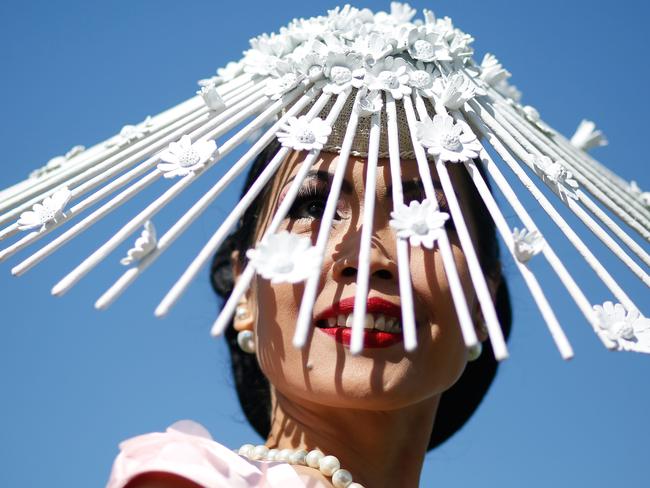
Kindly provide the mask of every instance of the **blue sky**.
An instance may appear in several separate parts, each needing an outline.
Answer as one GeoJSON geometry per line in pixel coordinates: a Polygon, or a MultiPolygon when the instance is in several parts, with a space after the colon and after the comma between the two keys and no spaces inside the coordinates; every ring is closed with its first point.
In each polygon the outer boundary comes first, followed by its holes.
{"type": "MultiPolygon", "coordinates": [[[[92,303],[118,275],[122,248],[63,298],[50,297],[49,288],[164,188],[157,185],[21,278],[11,278],[9,270],[25,253],[0,266],[3,339],[0,343],[0,373],[2,433],[0,485],[92,487],[104,485],[120,440],[140,433],[161,430],[178,419],[189,418],[202,422],[221,443],[234,447],[257,439],[245,422],[233,394],[224,344],[208,335],[218,307],[204,272],[167,319],[155,320],[151,313],[163,294],[218,225],[235,192],[218,201],[136,285],[107,312],[94,311],[92,303]]],[[[239,56],[250,37],[265,31],[274,31],[294,17],[318,15],[337,4],[323,1],[229,2],[186,1],[45,2],[4,0],[0,5],[1,188],[9,185],[76,144],[91,145],[117,132],[125,123],[136,123],[193,95],[196,81],[239,56]]],[[[473,485],[509,487],[642,486],[647,482],[647,455],[650,358],[633,354],[616,354],[604,350],[563,290],[546,269],[539,271],[577,355],[570,363],[561,360],[513,264],[506,260],[505,269],[513,291],[515,321],[510,354],[484,404],[462,432],[427,457],[421,486],[465,487],[473,485]]],[[[649,7],[643,2],[566,1],[518,2],[495,0],[488,2],[411,2],[451,17],[460,28],[476,37],[477,59],[489,50],[514,74],[512,80],[551,125],[570,136],[582,117],[593,118],[609,137],[610,145],[593,154],[621,175],[649,189],[650,177],[646,168],[648,96],[649,7]]],[[[611,297],[550,226],[547,234],[595,304],[611,297]]],[[[648,290],[591,238],[585,239],[647,314],[648,290]]],[[[156,222],[165,230],[210,182],[197,183],[156,222]]],[[[388,8],[388,2],[359,2],[376,10],[388,8]]],[[[542,217],[542,210],[533,208],[533,217],[542,217]]]]}

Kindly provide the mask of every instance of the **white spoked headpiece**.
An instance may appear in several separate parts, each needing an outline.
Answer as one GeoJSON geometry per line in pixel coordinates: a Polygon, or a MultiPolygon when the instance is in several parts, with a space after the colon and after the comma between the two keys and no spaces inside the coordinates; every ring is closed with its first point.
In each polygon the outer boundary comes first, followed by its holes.
{"type": "MultiPolygon", "coordinates": [[[[400,185],[393,185],[394,210],[391,223],[397,242],[404,343],[407,351],[417,347],[408,256],[408,246],[439,247],[466,346],[475,346],[477,339],[443,222],[452,217],[497,360],[508,354],[495,309],[447,169],[449,165],[464,165],[544,318],[563,358],[572,357],[573,350],[529,263],[533,259],[545,259],[607,348],[650,353],[650,322],[555,207],[564,204],[638,278],[650,286],[648,252],[628,233],[631,229],[646,243],[650,238],[650,194],[621,179],[585,152],[607,141],[592,123],[584,120],[570,141],[547,125],[533,107],[520,104],[521,93],[507,82],[511,74],[490,53],[478,64],[473,58],[472,37],[455,28],[449,18],[438,18],[425,9],[423,19],[415,19],[416,11],[406,4],[392,3],[390,13],[345,7],[332,10],[326,16],[294,20],[278,33],[256,37],[242,59],[216,71],[218,75],[201,81],[196,97],[136,125],[127,125],[117,135],[88,149],[78,146],[32,173],[26,180],[0,192],[0,240],[15,239],[0,252],[3,261],[66,224],[71,226],[14,267],[12,273],[19,276],[162,177],[167,189],[52,288],[55,295],[62,295],[128,239],[136,242],[120,263],[129,267],[95,304],[104,309],[126,290],[272,141],[278,139],[283,147],[157,306],[156,315],[165,316],[235,227],[243,214],[292,150],[307,152],[303,164],[260,243],[247,254],[249,261],[213,328],[214,335],[222,332],[256,273],[275,282],[306,282],[293,344],[303,346],[310,331],[319,275],[342,178],[334,178],[315,245],[292,234],[277,232],[310,168],[322,150],[340,153],[336,174],[344,172],[350,155],[366,156],[371,179],[379,157],[388,158],[392,175],[400,175],[401,157],[416,160],[427,198],[405,205],[400,185]],[[548,242],[502,172],[512,171],[611,292],[612,301],[593,305],[548,242]],[[230,165],[228,171],[173,225],[158,237],[152,220],[164,207],[215,164],[230,165]],[[480,163],[491,177],[522,225],[510,228],[477,167],[480,163]],[[433,160],[451,215],[439,210],[428,164],[433,160]],[[227,155],[242,145],[251,145],[238,160],[228,164],[227,155]],[[539,188],[546,185],[559,197],[551,202],[539,188]]],[[[362,350],[368,280],[369,232],[361,239],[351,347],[353,353],[362,350]]],[[[372,206],[367,206],[363,221],[372,222],[372,206]]]]}

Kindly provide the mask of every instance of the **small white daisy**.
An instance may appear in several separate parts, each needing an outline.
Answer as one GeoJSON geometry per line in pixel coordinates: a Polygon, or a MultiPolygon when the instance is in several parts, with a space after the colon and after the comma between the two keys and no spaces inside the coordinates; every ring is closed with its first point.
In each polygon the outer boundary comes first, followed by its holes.
{"type": "Polygon", "coordinates": [[[206,86],[202,86],[200,90],[195,92],[202,97],[206,106],[212,111],[216,114],[222,112],[226,107],[225,103],[223,99],[218,92],[215,85],[208,85],[206,86]]]}
{"type": "Polygon", "coordinates": [[[433,90],[442,104],[450,110],[457,110],[463,107],[465,103],[476,95],[475,86],[469,78],[460,72],[455,72],[446,78],[438,77],[433,81],[433,90]]]}
{"type": "Polygon", "coordinates": [[[409,80],[409,75],[407,71],[408,65],[402,58],[394,58],[390,56],[376,62],[371,68],[367,70],[363,81],[365,86],[370,90],[380,90],[388,92],[396,99],[400,99],[405,95],[409,95],[412,89],[408,86],[409,80]]]}
{"type": "Polygon", "coordinates": [[[18,220],[17,225],[19,230],[29,230],[39,227],[43,230],[51,223],[56,223],[60,219],[65,217],[64,210],[71,198],[71,191],[66,187],[58,190],[51,195],[47,197],[40,203],[33,204],[32,210],[22,212],[18,220]]]}
{"type": "Polygon", "coordinates": [[[360,56],[352,54],[331,53],[327,56],[323,72],[328,81],[322,90],[326,93],[339,94],[352,87],[358,88],[362,86],[365,71],[360,56]]]}
{"type": "Polygon", "coordinates": [[[383,100],[380,92],[376,90],[370,91],[364,86],[360,91],[361,91],[358,103],[355,108],[358,112],[360,117],[368,117],[376,113],[380,112],[383,106],[383,100]]]}
{"type": "Polygon", "coordinates": [[[607,145],[608,142],[602,131],[596,129],[595,122],[583,119],[576,130],[570,141],[572,145],[584,151],[588,151],[593,148],[607,145]]]}
{"type": "Polygon", "coordinates": [[[425,63],[418,60],[415,65],[409,70],[409,85],[416,90],[419,95],[426,98],[433,98],[434,94],[434,83],[437,78],[434,76],[435,66],[431,63],[425,63]]]}
{"type": "Polygon", "coordinates": [[[295,283],[305,280],[314,272],[319,261],[316,250],[311,244],[311,240],[285,231],[279,233],[270,235],[255,248],[247,251],[246,255],[257,273],[272,283],[280,283],[284,282],[295,283]]]}
{"type": "Polygon", "coordinates": [[[531,232],[524,228],[522,229],[514,228],[513,233],[515,257],[522,263],[527,263],[531,258],[542,251],[544,244],[544,240],[539,232],[535,230],[531,232]]]}
{"type": "Polygon", "coordinates": [[[596,318],[599,330],[597,332],[613,343],[615,348],[619,350],[631,350],[641,352],[650,352],[650,319],[642,316],[638,310],[633,309],[627,312],[623,305],[619,303],[614,304],[610,301],[606,301],[601,305],[596,305],[592,308],[596,314],[596,318]]]}
{"type": "Polygon", "coordinates": [[[481,63],[481,70],[480,78],[493,87],[512,75],[505,69],[494,55],[486,53],[481,63]]]}
{"type": "Polygon", "coordinates": [[[430,31],[425,26],[413,28],[409,33],[408,42],[408,51],[412,58],[416,60],[420,60],[425,62],[438,61],[452,61],[449,52],[447,44],[438,33],[430,31]]]}
{"type": "Polygon", "coordinates": [[[445,222],[449,219],[449,215],[436,209],[430,200],[424,199],[421,203],[414,200],[410,202],[409,206],[403,205],[397,207],[391,214],[390,226],[395,229],[397,238],[408,239],[411,246],[416,247],[421,245],[428,249],[432,249],[436,240],[441,236],[444,231],[445,222]]]}
{"type": "Polygon", "coordinates": [[[323,120],[319,118],[315,118],[310,121],[306,114],[298,118],[294,117],[290,117],[277,134],[277,138],[282,145],[299,151],[304,150],[322,149],[322,148],[331,132],[331,127],[323,120]]]}
{"type": "Polygon", "coordinates": [[[530,159],[536,172],[549,187],[559,196],[565,196],[574,199],[579,199],[576,191],[579,187],[578,182],[573,178],[573,174],[565,168],[563,161],[554,162],[547,156],[530,154],[530,159]]]}
{"type": "Polygon", "coordinates": [[[215,140],[203,140],[192,143],[190,136],[185,135],[177,142],[172,142],[167,149],[160,154],[160,158],[163,162],[158,164],[157,168],[162,171],[165,178],[172,178],[178,176],[184,176],[202,169],[205,164],[211,159],[217,150],[217,146],[215,140]]]}
{"type": "Polygon", "coordinates": [[[463,162],[477,157],[482,147],[478,140],[467,124],[461,121],[455,122],[451,116],[444,114],[436,114],[433,119],[417,123],[417,137],[419,141],[427,150],[429,154],[439,157],[442,161],[449,162],[463,162]]]}
{"type": "Polygon", "coordinates": [[[144,121],[137,125],[128,124],[122,127],[122,128],[117,136],[109,140],[105,143],[105,147],[109,148],[112,147],[122,147],[141,139],[151,132],[153,124],[151,116],[147,116],[144,121]]]}
{"type": "Polygon", "coordinates": [[[119,261],[121,264],[127,266],[138,262],[153,251],[157,244],[157,239],[156,230],[152,222],[149,220],[144,223],[144,228],[140,236],[136,240],[133,247],[127,251],[127,256],[119,261]]]}

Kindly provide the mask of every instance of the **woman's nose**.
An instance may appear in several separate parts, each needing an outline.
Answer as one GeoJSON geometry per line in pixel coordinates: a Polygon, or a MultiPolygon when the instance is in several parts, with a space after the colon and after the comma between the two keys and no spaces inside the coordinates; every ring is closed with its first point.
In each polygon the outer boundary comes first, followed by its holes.
{"type": "MultiPolygon", "coordinates": [[[[397,267],[395,262],[386,255],[386,253],[375,244],[371,244],[368,262],[370,279],[376,279],[384,281],[393,280],[397,279],[397,267]]],[[[347,279],[356,279],[360,265],[359,262],[358,249],[352,254],[342,257],[335,262],[333,269],[334,279],[344,281],[347,279]]]]}

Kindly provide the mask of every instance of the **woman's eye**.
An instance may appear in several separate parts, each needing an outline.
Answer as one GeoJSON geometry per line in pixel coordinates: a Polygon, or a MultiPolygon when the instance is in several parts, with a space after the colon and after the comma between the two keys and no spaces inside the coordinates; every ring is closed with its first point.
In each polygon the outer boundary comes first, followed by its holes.
{"type": "Polygon", "coordinates": [[[288,217],[294,220],[303,219],[321,219],[324,213],[326,202],[324,198],[312,196],[303,197],[299,196],[298,197],[291,208],[288,217]]]}

